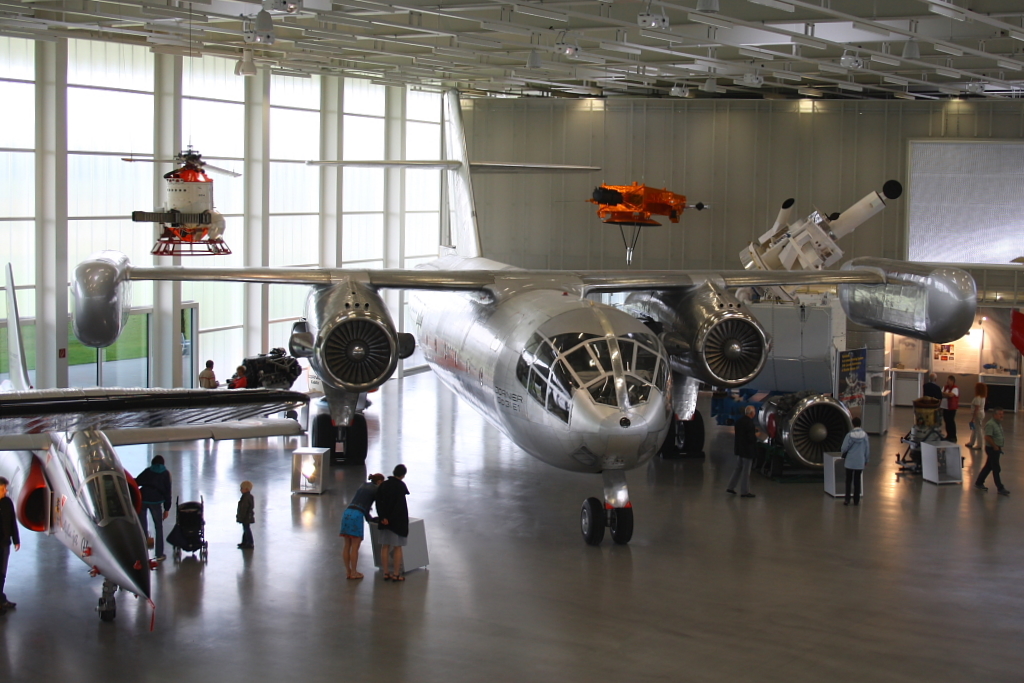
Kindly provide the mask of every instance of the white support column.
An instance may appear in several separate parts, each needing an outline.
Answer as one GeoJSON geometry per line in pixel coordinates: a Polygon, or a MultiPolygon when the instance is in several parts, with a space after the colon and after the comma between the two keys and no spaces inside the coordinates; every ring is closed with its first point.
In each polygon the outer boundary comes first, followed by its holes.
{"type": "MultiPolygon", "coordinates": [[[[320,195],[321,199],[319,232],[320,236],[320,264],[325,267],[338,267],[342,261],[342,218],[341,207],[343,171],[340,167],[324,165],[321,169],[320,182],[320,195]]],[[[343,118],[342,113],[343,77],[321,76],[321,142],[320,151],[322,160],[341,160],[343,151],[343,118]]]]}
{"type": "MultiPolygon", "coordinates": [[[[269,179],[270,75],[268,70],[260,69],[255,77],[246,77],[245,120],[244,202],[244,227],[245,233],[244,266],[268,266],[269,236],[269,179]]],[[[246,356],[267,351],[269,308],[267,284],[245,284],[244,351],[246,356]]]]}
{"type": "MultiPolygon", "coordinates": [[[[404,267],[404,181],[405,175],[402,169],[392,168],[386,170],[385,183],[384,250],[384,265],[387,269],[404,267]]],[[[385,142],[385,160],[405,160],[405,137],[406,89],[401,86],[388,86],[386,93],[385,142]]],[[[384,290],[384,301],[393,315],[395,324],[400,331],[403,327],[403,314],[404,292],[397,290],[384,290]]],[[[402,378],[404,364],[400,362],[397,376],[402,378]]]]}
{"type": "Polygon", "coordinates": [[[68,287],[69,277],[68,246],[67,139],[67,43],[63,38],[53,42],[35,42],[36,70],[35,107],[36,115],[35,173],[36,227],[36,325],[37,355],[36,388],[68,387],[68,287]]]}
{"type": "MultiPolygon", "coordinates": [[[[150,345],[150,382],[153,387],[183,387],[181,308],[181,282],[154,282],[154,301],[150,345]]],[[[154,57],[155,66],[154,129],[154,156],[159,159],[170,159],[181,150],[181,85],[182,63],[181,57],[156,53],[154,57]]],[[[166,196],[165,182],[162,175],[174,169],[173,163],[154,163],[153,210],[164,206],[166,196]]],[[[180,257],[161,256],[155,259],[157,266],[181,265],[180,257]]],[[[153,224],[154,241],[162,230],[158,224],[153,224]]]]}

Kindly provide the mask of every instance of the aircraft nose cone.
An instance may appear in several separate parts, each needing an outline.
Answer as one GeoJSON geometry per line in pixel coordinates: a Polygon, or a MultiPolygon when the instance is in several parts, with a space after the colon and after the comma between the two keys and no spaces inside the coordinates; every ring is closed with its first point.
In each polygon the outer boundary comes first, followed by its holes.
{"type": "Polygon", "coordinates": [[[820,423],[816,423],[810,427],[808,434],[810,440],[816,443],[819,443],[825,440],[828,436],[828,428],[824,425],[820,423]]]}
{"type": "Polygon", "coordinates": [[[106,577],[126,590],[148,599],[150,595],[150,574],[148,553],[144,536],[138,523],[127,519],[115,519],[99,530],[99,538],[114,562],[114,567],[101,567],[106,577]]]}

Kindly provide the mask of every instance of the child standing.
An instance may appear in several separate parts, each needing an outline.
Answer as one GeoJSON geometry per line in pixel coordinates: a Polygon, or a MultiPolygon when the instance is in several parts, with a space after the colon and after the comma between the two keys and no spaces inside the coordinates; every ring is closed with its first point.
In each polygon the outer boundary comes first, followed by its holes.
{"type": "Polygon", "coordinates": [[[251,530],[251,524],[255,523],[254,510],[254,498],[251,493],[253,483],[247,480],[242,482],[240,486],[241,496],[237,506],[236,521],[243,525],[243,533],[241,543],[236,546],[240,549],[252,549],[254,546],[254,541],[251,530]]]}

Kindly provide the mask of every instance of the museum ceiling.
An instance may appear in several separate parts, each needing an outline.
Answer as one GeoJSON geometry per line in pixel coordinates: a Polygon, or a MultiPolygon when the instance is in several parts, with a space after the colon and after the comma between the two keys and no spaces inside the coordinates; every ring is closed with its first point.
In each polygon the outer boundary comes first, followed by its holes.
{"type": "Polygon", "coordinates": [[[393,85],[410,84],[427,88],[456,86],[468,94],[587,97],[642,96],[709,98],[792,98],[821,97],[857,99],[1017,98],[1024,92],[1024,4],[1018,0],[677,0],[559,0],[545,1],[456,0],[439,4],[434,0],[265,0],[262,4],[235,0],[38,0],[0,0],[0,35],[46,40],[75,37],[149,45],[153,52],[189,56],[214,55],[244,60],[249,71],[262,68],[299,77],[309,73],[358,75],[393,85]]]}

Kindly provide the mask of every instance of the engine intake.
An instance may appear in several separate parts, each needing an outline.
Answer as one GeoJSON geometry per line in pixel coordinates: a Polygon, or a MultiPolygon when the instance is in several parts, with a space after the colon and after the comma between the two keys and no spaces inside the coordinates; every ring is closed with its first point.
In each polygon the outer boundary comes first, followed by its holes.
{"type": "Polygon", "coordinates": [[[759,421],[773,442],[782,446],[787,454],[798,463],[813,468],[823,467],[825,453],[839,451],[846,435],[853,427],[849,411],[842,403],[832,397],[810,392],[797,393],[770,397],[763,403],[759,415],[759,421]]]}
{"type": "Polygon", "coordinates": [[[305,333],[300,329],[290,345],[297,350],[308,345],[310,335],[313,339],[309,362],[318,376],[329,385],[342,391],[359,393],[372,390],[383,384],[394,373],[402,348],[398,333],[379,294],[364,284],[350,280],[343,283],[311,290],[307,303],[307,318],[305,333]]]}
{"type": "Polygon", "coordinates": [[[687,292],[637,292],[629,295],[625,307],[639,317],[653,319],[663,332],[661,336],[672,361],[673,369],[719,387],[728,388],[740,386],[755,378],[766,362],[770,341],[762,325],[743,308],[743,304],[725,290],[710,281],[687,292]]]}

